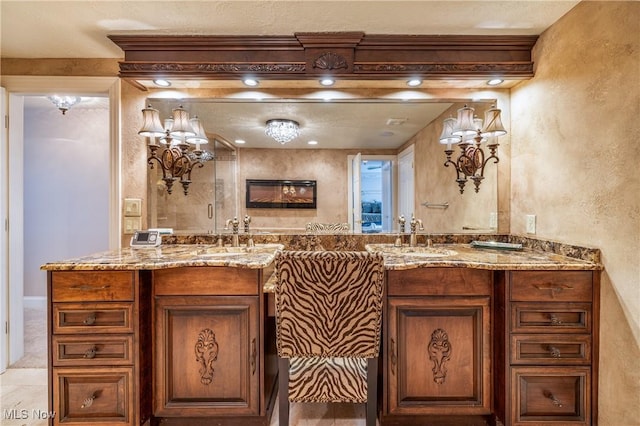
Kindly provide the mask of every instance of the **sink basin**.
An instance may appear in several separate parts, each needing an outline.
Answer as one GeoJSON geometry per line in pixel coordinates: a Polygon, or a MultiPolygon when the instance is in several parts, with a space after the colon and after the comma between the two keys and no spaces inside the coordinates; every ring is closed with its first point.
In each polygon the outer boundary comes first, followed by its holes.
{"type": "Polygon", "coordinates": [[[366,250],[381,252],[385,255],[391,255],[408,257],[429,258],[445,257],[454,255],[458,255],[456,251],[440,247],[430,247],[420,246],[412,247],[407,245],[399,246],[399,247],[392,244],[371,244],[366,246],[366,250]]]}

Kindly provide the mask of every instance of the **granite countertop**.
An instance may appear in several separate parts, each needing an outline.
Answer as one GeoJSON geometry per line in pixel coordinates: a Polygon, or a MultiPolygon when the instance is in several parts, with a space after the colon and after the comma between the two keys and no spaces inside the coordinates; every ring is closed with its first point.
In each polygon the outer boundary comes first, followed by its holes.
{"type": "Polygon", "coordinates": [[[219,247],[215,245],[165,245],[155,248],[124,248],[61,261],[46,263],[40,267],[44,270],[54,271],[107,270],[149,270],[179,267],[216,266],[233,267],[259,269],[269,266],[273,261],[278,250],[285,248],[280,244],[261,244],[248,248],[244,246],[238,248],[226,247],[219,247]]]}
{"type": "Polygon", "coordinates": [[[495,270],[537,270],[541,269],[556,270],[598,270],[603,268],[599,263],[549,252],[540,251],[527,248],[519,250],[509,250],[490,248],[476,248],[468,244],[436,244],[431,248],[419,247],[414,252],[406,244],[400,250],[389,244],[368,244],[364,247],[369,251],[382,251],[384,258],[385,268],[389,270],[402,270],[426,267],[462,267],[495,270]]]}

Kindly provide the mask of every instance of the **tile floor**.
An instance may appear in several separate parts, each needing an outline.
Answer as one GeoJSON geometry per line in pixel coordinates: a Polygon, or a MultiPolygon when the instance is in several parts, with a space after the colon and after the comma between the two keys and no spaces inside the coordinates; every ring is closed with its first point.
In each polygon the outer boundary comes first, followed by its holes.
{"type": "MultiPolygon", "coordinates": [[[[0,425],[5,426],[43,426],[48,424],[46,349],[46,311],[27,308],[25,312],[25,356],[15,363],[4,373],[0,375],[0,425]]],[[[365,406],[360,404],[292,404],[290,411],[290,426],[365,426],[365,406]]],[[[271,421],[271,426],[278,426],[277,402],[271,421]]]]}

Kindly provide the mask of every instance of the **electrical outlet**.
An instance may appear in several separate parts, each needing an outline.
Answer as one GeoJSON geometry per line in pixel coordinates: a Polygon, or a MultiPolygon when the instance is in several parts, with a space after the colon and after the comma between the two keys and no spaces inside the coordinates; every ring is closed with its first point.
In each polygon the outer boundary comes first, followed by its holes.
{"type": "Polygon", "coordinates": [[[534,215],[526,215],[526,233],[531,234],[535,234],[536,232],[536,216],[534,215]]]}
{"type": "Polygon", "coordinates": [[[491,212],[490,214],[489,223],[489,227],[494,229],[498,227],[498,214],[495,212],[491,212]]]}

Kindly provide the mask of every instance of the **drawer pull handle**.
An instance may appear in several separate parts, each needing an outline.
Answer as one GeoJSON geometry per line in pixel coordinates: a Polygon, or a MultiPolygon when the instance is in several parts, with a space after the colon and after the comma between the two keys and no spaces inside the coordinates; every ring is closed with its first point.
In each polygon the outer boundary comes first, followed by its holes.
{"type": "Polygon", "coordinates": [[[395,374],[395,369],[397,360],[396,355],[395,341],[392,337],[390,340],[391,345],[390,346],[390,351],[391,371],[394,376],[395,374]]]}
{"type": "Polygon", "coordinates": [[[110,285],[106,284],[108,285],[97,286],[86,284],[79,284],[70,287],[71,289],[83,291],[93,291],[104,290],[110,288],[110,285]]]}
{"type": "Polygon", "coordinates": [[[256,371],[256,361],[257,353],[256,344],[256,340],[255,337],[252,341],[251,346],[251,354],[250,363],[252,371],[252,375],[254,375],[256,371]]]}
{"type": "Polygon", "coordinates": [[[86,351],[85,352],[83,357],[86,359],[93,359],[95,356],[97,352],[97,348],[98,347],[94,346],[92,347],[86,351]]]}
{"type": "Polygon", "coordinates": [[[562,325],[563,323],[563,321],[554,314],[553,313],[548,315],[552,325],[562,325]]]}
{"type": "Polygon", "coordinates": [[[553,346],[549,345],[551,346],[548,346],[548,351],[549,349],[550,355],[554,358],[560,358],[561,356],[561,351],[557,348],[553,346]]]}
{"type": "Polygon", "coordinates": [[[535,285],[533,286],[539,290],[548,290],[551,292],[551,296],[553,297],[564,290],[573,289],[573,287],[566,284],[554,284],[548,283],[550,284],[543,284],[535,285]]]}
{"type": "Polygon", "coordinates": [[[96,394],[94,392],[92,395],[87,398],[85,398],[82,405],[81,404],[81,409],[87,408],[91,407],[93,403],[96,398],[96,394]]]}
{"type": "Polygon", "coordinates": [[[92,312],[83,320],[83,324],[86,325],[94,325],[96,320],[96,313],[94,312],[92,312]]]}
{"type": "Polygon", "coordinates": [[[548,391],[544,391],[544,396],[549,399],[551,400],[551,401],[556,407],[561,408],[563,407],[562,403],[557,399],[555,395],[548,391]]]}

